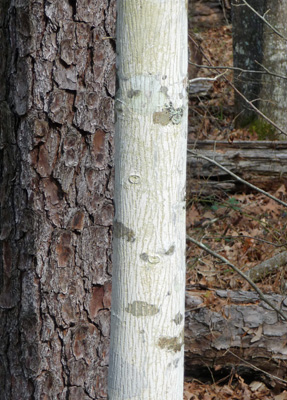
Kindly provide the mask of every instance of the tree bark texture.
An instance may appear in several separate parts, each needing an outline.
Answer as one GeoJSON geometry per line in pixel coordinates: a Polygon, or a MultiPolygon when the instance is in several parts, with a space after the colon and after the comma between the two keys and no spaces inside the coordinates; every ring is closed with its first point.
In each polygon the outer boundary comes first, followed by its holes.
{"type": "Polygon", "coordinates": [[[120,0],[117,4],[117,75],[118,87],[115,104],[116,114],[115,147],[115,213],[113,255],[113,282],[109,384],[109,400],[181,400],[183,396],[183,343],[185,276],[185,199],[187,120],[187,2],[183,0],[120,0]]]}
{"type": "MultiPolygon", "coordinates": [[[[258,141],[254,142],[246,141],[234,141],[232,144],[225,141],[196,141],[193,143],[189,142],[188,148],[214,160],[240,177],[255,185],[263,189],[271,190],[277,190],[286,180],[287,169],[286,165],[287,153],[287,141],[276,142],[268,141],[258,141]]],[[[226,172],[207,160],[201,159],[189,153],[187,159],[188,164],[187,173],[190,188],[193,194],[199,191],[206,193],[225,191],[233,192],[248,189],[244,184],[238,181],[226,172]]]]}
{"type": "MultiPolygon", "coordinates": [[[[252,71],[262,70],[258,63],[261,63],[263,56],[263,21],[249,8],[240,0],[236,0],[232,2],[233,45],[233,60],[234,66],[246,70],[254,70],[252,71]]],[[[254,73],[246,73],[238,71],[234,71],[234,85],[250,102],[259,98],[260,89],[261,75],[254,73]]],[[[235,122],[238,127],[246,125],[252,121],[256,115],[243,98],[239,94],[235,92],[235,110],[237,117],[235,122]]],[[[248,2],[259,14],[263,15],[266,9],[265,4],[266,0],[248,0],[248,2]]],[[[255,106],[259,102],[254,102],[255,106]]]]}
{"type": "MultiPolygon", "coordinates": [[[[254,292],[217,290],[211,291],[187,291],[186,299],[185,346],[185,367],[186,375],[195,377],[199,379],[203,378],[209,368],[214,368],[218,371],[230,369],[234,367],[243,372],[249,370],[254,366],[280,378],[287,380],[287,351],[286,347],[287,335],[287,323],[280,318],[277,313],[259,298],[258,294],[254,292]]],[[[274,294],[266,297],[287,314],[287,304],[286,297],[274,294]]]]}
{"type": "Polygon", "coordinates": [[[0,0],[0,189],[0,253],[0,400],[57,399],[82,400],[106,398],[106,382],[108,359],[109,312],[111,287],[111,229],[113,213],[113,183],[112,174],[114,70],[114,28],[115,10],[113,1],[68,1],[0,0]]]}
{"type": "MultiPolygon", "coordinates": [[[[281,33],[285,37],[283,38],[273,31],[265,23],[263,27],[263,55],[262,64],[271,72],[285,77],[285,79],[272,76],[268,74],[262,76],[262,82],[261,87],[259,109],[282,129],[286,131],[287,121],[286,111],[287,105],[286,93],[287,91],[287,53],[286,49],[287,33],[286,21],[287,15],[287,10],[286,3],[279,0],[275,1],[270,0],[266,0],[266,9],[270,11],[266,15],[267,21],[281,33]]],[[[281,134],[281,139],[286,141],[286,135],[281,134]]]]}

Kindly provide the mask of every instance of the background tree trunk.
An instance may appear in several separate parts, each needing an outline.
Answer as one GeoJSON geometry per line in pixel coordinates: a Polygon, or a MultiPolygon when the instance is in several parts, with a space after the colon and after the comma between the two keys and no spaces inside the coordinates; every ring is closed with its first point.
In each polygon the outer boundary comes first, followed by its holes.
{"type": "Polygon", "coordinates": [[[109,400],[135,399],[142,400],[181,400],[183,396],[183,348],[185,265],[185,198],[187,119],[187,2],[183,0],[148,1],[122,0],[117,2],[117,66],[118,88],[116,99],[115,180],[115,214],[113,257],[113,285],[111,339],[109,377],[109,400]]]}
{"type": "Polygon", "coordinates": [[[111,228],[113,212],[112,199],[112,151],[114,76],[114,41],[106,37],[114,37],[114,1],[102,0],[96,2],[67,0],[50,2],[26,0],[0,0],[0,180],[1,184],[0,197],[1,258],[0,271],[0,400],[57,399],[81,400],[105,398],[108,350],[111,260],[111,228]]]}
{"type": "MultiPolygon", "coordinates": [[[[287,91],[287,50],[286,52],[287,32],[286,22],[287,14],[287,7],[286,2],[280,1],[266,0],[266,9],[270,11],[266,15],[267,21],[281,33],[285,37],[282,38],[268,27],[266,23],[263,26],[263,55],[262,64],[271,72],[276,74],[285,76],[286,79],[281,79],[268,74],[262,76],[262,82],[260,94],[260,102],[259,106],[260,110],[282,129],[286,130],[287,122],[287,116],[286,112],[287,106],[287,100],[286,95],[287,91]]],[[[286,135],[281,134],[280,138],[286,141],[286,135]]]]}
{"type": "MultiPolygon", "coordinates": [[[[260,70],[262,69],[257,62],[261,63],[263,50],[263,39],[262,35],[263,29],[263,21],[249,8],[240,0],[235,0],[232,4],[232,16],[233,48],[233,60],[234,66],[246,70],[260,70]]],[[[245,73],[234,70],[234,84],[239,91],[250,101],[259,98],[261,75],[254,73],[245,73]]],[[[235,122],[237,127],[245,126],[249,123],[256,117],[256,113],[250,108],[242,97],[235,92],[235,111],[237,115],[235,122]]],[[[248,3],[259,13],[263,15],[265,11],[265,0],[248,0],[248,3]]],[[[255,106],[259,102],[254,102],[255,106]]]]}

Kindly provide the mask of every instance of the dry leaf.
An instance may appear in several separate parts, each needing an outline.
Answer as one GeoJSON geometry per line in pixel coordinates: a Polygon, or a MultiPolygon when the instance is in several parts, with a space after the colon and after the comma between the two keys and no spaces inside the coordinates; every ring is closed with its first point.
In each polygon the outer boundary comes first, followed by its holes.
{"type": "Polygon", "coordinates": [[[266,390],[267,389],[264,383],[259,381],[255,381],[251,382],[249,386],[252,392],[260,391],[261,392],[266,390]]]}
{"type": "Polygon", "coordinates": [[[260,340],[262,336],[263,327],[264,326],[260,325],[257,330],[256,334],[255,335],[251,340],[251,344],[252,343],[256,342],[260,340]]]}
{"type": "Polygon", "coordinates": [[[274,397],[274,400],[287,400],[287,391],[283,391],[282,393],[274,397]]]}
{"type": "Polygon", "coordinates": [[[187,227],[193,226],[195,223],[195,222],[200,220],[200,215],[194,203],[193,203],[191,207],[187,212],[186,217],[186,221],[187,227]]]}

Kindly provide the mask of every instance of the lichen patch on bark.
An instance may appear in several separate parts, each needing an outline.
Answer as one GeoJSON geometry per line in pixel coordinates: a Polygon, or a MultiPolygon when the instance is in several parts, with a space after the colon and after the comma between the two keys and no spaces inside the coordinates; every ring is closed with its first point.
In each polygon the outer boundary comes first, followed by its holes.
{"type": "Polygon", "coordinates": [[[165,255],[170,255],[174,254],[175,250],[175,245],[171,245],[169,249],[165,252],[165,255]]]}
{"type": "Polygon", "coordinates": [[[174,321],[176,325],[182,324],[181,323],[183,320],[183,316],[179,311],[175,316],[174,321]]]}
{"type": "Polygon", "coordinates": [[[114,236],[117,238],[121,238],[126,240],[130,242],[134,242],[136,238],[135,234],[133,230],[127,227],[122,223],[118,221],[115,221],[114,224],[114,236]]]}
{"type": "Polygon", "coordinates": [[[181,351],[181,349],[184,343],[183,340],[183,330],[182,332],[179,336],[173,337],[166,336],[160,337],[157,343],[157,344],[161,349],[165,349],[169,351],[177,352],[181,351]]]}
{"type": "Polygon", "coordinates": [[[127,94],[128,98],[131,98],[139,96],[141,92],[140,90],[136,90],[132,89],[130,90],[129,90],[127,94]]]}
{"type": "Polygon", "coordinates": [[[159,311],[159,309],[156,305],[147,303],[148,302],[140,301],[135,301],[132,303],[128,304],[128,307],[126,307],[126,311],[134,316],[138,317],[147,316],[152,316],[156,315],[159,311]]]}
{"type": "Polygon", "coordinates": [[[163,111],[157,112],[154,112],[153,117],[153,123],[155,124],[159,124],[165,126],[169,124],[170,120],[169,114],[167,110],[163,111]]]}

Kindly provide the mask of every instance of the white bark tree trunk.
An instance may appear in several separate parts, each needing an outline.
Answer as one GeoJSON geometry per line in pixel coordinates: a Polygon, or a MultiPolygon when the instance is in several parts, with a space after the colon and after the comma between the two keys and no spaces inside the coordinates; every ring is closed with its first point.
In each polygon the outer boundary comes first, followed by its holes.
{"type": "MultiPolygon", "coordinates": [[[[286,131],[287,121],[287,115],[286,111],[287,107],[287,80],[268,75],[263,75],[262,79],[260,97],[261,100],[259,106],[260,110],[281,128],[286,131]]],[[[287,77],[287,60],[286,39],[283,39],[274,32],[265,24],[263,26],[263,58],[262,63],[270,72],[287,77]]],[[[287,36],[287,28],[286,24],[287,14],[287,7],[286,2],[279,0],[266,0],[266,10],[270,11],[266,14],[266,18],[270,24],[274,27],[286,38],[287,36]]],[[[286,141],[286,135],[281,134],[280,138],[286,141]]]]}
{"type": "Polygon", "coordinates": [[[118,88],[116,97],[115,178],[115,210],[113,257],[113,280],[111,338],[108,394],[110,400],[181,400],[183,396],[183,346],[185,279],[185,192],[186,170],[187,108],[187,0],[119,0],[117,6],[117,68],[118,88]]]}

